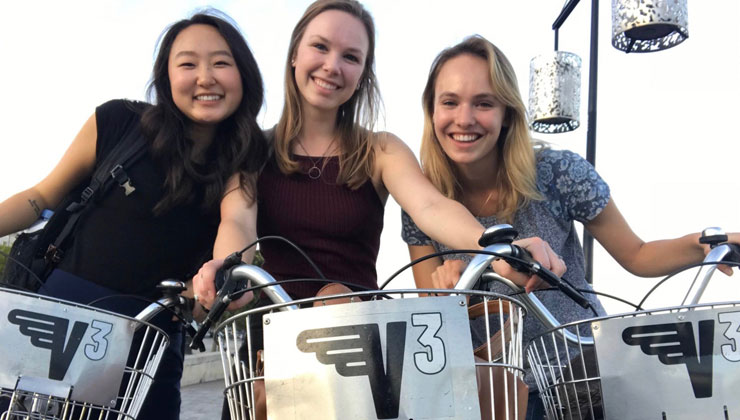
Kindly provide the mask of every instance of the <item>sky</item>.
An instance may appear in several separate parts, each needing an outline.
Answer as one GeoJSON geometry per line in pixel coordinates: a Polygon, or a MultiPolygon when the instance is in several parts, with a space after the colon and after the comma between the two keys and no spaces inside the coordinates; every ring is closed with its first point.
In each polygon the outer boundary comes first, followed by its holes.
{"type": "MultiPolygon", "coordinates": [[[[689,1],[689,39],[672,49],[648,54],[626,54],[611,47],[611,2],[602,1],[599,22],[599,46],[596,169],[611,187],[612,197],[634,231],[645,241],[676,237],[712,226],[740,232],[740,182],[737,171],[740,142],[738,131],[740,81],[740,35],[735,28],[740,6],[737,0],[689,1]]],[[[0,32],[0,77],[5,100],[0,102],[0,201],[36,183],[48,174],[97,105],[114,98],[144,99],[158,38],[167,25],[209,5],[229,14],[239,25],[259,63],[266,87],[266,103],[258,119],[262,128],[274,126],[282,109],[283,69],[290,33],[310,0],[249,0],[204,2],[184,0],[145,1],[81,0],[77,1],[29,0],[5,4],[0,32]]],[[[480,34],[496,44],[513,63],[525,103],[528,97],[529,62],[536,55],[552,51],[554,36],[551,26],[564,2],[555,0],[370,0],[363,2],[376,20],[376,69],[386,111],[378,126],[399,136],[418,154],[422,125],[421,95],[431,62],[438,52],[472,34],[480,34]]],[[[581,128],[570,133],[534,136],[585,156],[590,22],[590,1],[581,1],[559,32],[559,48],[582,57],[581,128]]],[[[597,243],[594,264],[595,289],[637,301],[657,280],[636,278],[625,271],[597,243]]],[[[408,261],[407,249],[400,237],[400,209],[389,199],[378,261],[378,277],[381,282],[408,261]]],[[[707,300],[740,300],[740,274],[730,278],[718,277],[708,292],[707,300]]],[[[654,305],[677,305],[681,282],[662,287],[654,305]]],[[[390,287],[412,287],[410,270],[390,287]]],[[[625,309],[605,301],[611,312],[625,309]]]]}

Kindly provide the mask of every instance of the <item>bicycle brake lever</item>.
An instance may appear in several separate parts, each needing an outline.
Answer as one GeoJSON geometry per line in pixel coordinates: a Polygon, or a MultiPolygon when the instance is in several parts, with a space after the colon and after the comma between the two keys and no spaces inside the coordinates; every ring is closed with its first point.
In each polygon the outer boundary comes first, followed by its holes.
{"type": "Polygon", "coordinates": [[[544,267],[538,262],[532,258],[531,254],[525,249],[519,246],[511,244],[512,249],[511,256],[527,262],[512,260],[507,260],[508,264],[518,271],[529,274],[536,274],[544,281],[550,285],[557,288],[569,297],[580,306],[587,309],[591,307],[591,303],[577,290],[568,283],[564,282],[560,277],[544,267]]]}
{"type": "Polygon", "coordinates": [[[205,346],[203,342],[201,336],[196,342],[196,338],[199,332],[191,325],[185,325],[186,332],[192,339],[190,347],[193,350],[197,350],[201,352],[206,352],[205,346]]]}

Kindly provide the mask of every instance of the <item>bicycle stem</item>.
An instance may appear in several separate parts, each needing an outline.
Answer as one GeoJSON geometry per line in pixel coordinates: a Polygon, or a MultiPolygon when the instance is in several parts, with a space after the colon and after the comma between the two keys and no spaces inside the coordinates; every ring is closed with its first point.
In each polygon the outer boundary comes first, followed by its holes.
{"type": "Polygon", "coordinates": [[[157,288],[162,291],[164,297],[150,304],[136,315],[136,319],[141,321],[148,322],[163,310],[175,308],[185,303],[184,298],[179,293],[186,289],[185,283],[175,280],[164,280],[159,283],[157,288]]]}
{"type": "MultiPolygon", "coordinates": [[[[470,262],[457,283],[454,288],[456,290],[468,290],[472,288],[478,280],[480,276],[490,265],[497,256],[485,254],[477,254],[470,262]]],[[[512,252],[512,246],[509,244],[503,244],[502,243],[489,245],[483,249],[486,251],[502,255],[510,255],[512,252]]]]}

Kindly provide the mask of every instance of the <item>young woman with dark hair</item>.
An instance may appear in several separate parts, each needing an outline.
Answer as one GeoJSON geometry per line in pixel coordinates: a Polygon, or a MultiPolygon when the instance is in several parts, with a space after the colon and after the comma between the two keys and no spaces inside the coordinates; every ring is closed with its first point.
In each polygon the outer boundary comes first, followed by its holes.
{"type": "MultiPolygon", "coordinates": [[[[40,290],[41,294],[82,303],[106,297],[98,306],[128,315],[135,315],[146,304],[138,300],[114,295],[136,295],[147,298],[159,297],[155,286],[164,278],[187,279],[211,253],[219,220],[219,202],[232,190],[241,191],[245,201],[254,196],[256,173],[265,160],[267,145],[255,119],[263,103],[263,86],[257,65],[242,35],[223,15],[200,13],[176,23],[167,29],[160,43],[149,91],[154,104],[115,99],[100,106],[84,125],[59,163],[48,176],[36,185],[0,203],[0,237],[30,225],[44,208],[54,208],[71,192],[87,184],[97,162],[101,161],[119,141],[132,133],[145,139],[147,151],[141,158],[125,169],[135,190],[128,196],[121,188],[115,188],[93,203],[94,208],[80,220],[62,259],[40,290]],[[227,187],[230,177],[235,174],[235,185],[227,187]]],[[[184,342],[179,324],[164,316],[155,323],[170,334],[170,343],[138,419],[177,419],[179,415],[179,383],[182,372],[184,342]]]]}

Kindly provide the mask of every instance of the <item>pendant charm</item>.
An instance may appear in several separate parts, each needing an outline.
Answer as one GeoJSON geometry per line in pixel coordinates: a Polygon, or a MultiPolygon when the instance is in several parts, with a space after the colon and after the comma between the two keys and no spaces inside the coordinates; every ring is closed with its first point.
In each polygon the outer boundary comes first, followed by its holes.
{"type": "Polygon", "coordinates": [[[307,174],[310,179],[315,180],[319,179],[321,177],[322,171],[320,168],[315,165],[308,170],[307,174]]]}

